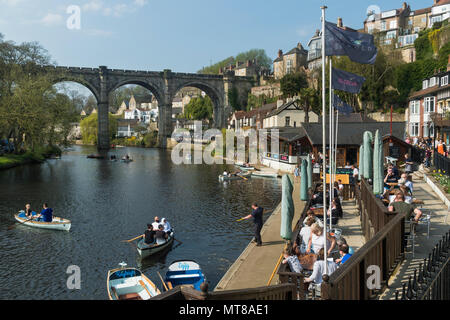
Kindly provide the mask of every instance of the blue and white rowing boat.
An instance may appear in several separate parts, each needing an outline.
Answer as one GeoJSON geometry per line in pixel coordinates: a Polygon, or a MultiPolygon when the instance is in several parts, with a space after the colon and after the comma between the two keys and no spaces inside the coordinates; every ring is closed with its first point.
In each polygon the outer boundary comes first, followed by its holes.
{"type": "MultiPolygon", "coordinates": [[[[44,229],[51,229],[56,230],[69,231],[71,227],[71,222],[70,220],[54,216],[53,215],[52,222],[46,222],[35,220],[31,220],[26,216],[24,211],[22,209],[19,213],[14,216],[17,221],[23,224],[28,226],[33,227],[44,229]]],[[[37,212],[32,212],[32,216],[37,216],[37,212]]]]}
{"type": "Polygon", "coordinates": [[[198,263],[192,260],[180,260],[172,262],[166,273],[165,277],[165,281],[169,288],[170,289],[180,285],[190,285],[194,287],[194,289],[199,290],[202,283],[206,281],[205,275],[203,273],[198,263]]]}

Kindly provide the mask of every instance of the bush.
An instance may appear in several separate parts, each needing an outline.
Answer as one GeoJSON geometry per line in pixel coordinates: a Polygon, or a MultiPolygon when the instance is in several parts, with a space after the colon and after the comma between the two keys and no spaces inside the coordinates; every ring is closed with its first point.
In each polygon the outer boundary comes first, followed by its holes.
{"type": "Polygon", "coordinates": [[[143,141],[144,147],[149,148],[157,148],[159,145],[158,137],[158,133],[157,131],[153,131],[144,135],[143,141]]]}

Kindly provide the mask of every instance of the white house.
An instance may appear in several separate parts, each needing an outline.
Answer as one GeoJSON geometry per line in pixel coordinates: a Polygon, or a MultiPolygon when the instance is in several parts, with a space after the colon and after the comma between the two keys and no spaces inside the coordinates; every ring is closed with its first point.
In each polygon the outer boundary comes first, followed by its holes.
{"type": "MultiPolygon", "coordinates": [[[[152,118],[152,110],[150,109],[134,108],[136,109],[132,109],[124,111],[124,119],[129,120],[137,120],[146,124],[149,124],[152,118]]],[[[154,109],[153,112],[154,114],[154,109]]]]}
{"type": "MultiPolygon", "coordinates": [[[[269,113],[265,118],[263,122],[263,128],[286,127],[298,127],[305,122],[305,116],[306,114],[304,110],[300,105],[298,101],[290,101],[280,106],[276,109],[269,113]]],[[[315,123],[319,121],[319,116],[315,113],[313,111],[309,111],[309,123],[315,123]]]]}
{"type": "Polygon", "coordinates": [[[430,23],[429,27],[432,27],[435,22],[441,22],[446,20],[449,19],[450,15],[450,0],[434,0],[434,3],[431,10],[431,14],[429,23],[430,23]]]}

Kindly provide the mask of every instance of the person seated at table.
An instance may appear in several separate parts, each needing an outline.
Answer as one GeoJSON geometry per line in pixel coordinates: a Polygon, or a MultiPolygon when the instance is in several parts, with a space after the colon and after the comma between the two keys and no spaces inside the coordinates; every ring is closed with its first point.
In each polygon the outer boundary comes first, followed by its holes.
{"type": "Polygon", "coordinates": [[[415,222],[418,222],[422,215],[422,211],[417,208],[413,208],[415,207],[411,204],[405,202],[405,197],[402,191],[398,190],[396,192],[394,201],[389,205],[388,210],[391,212],[406,213],[406,220],[410,220],[413,214],[415,214],[414,219],[415,222]]]}
{"type": "Polygon", "coordinates": [[[347,260],[353,255],[349,253],[349,246],[346,244],[341,244],[339,247],[339,253],[341,257],[341,258],[335,260],[336,264],[341,265],[347,261],[347,260]]]}
{"type": "MultiPolygon", "coordinates": [[[[323,227],[323,226],[322,222],[320,218],[316,216],[313,210],[309,209],[307,212],[307,216],[303,222],[303,225],[306,226],[307,219],[311,217],[313,218],[315,223],[317,223],[321,226],[323,227]]],[[[308,237],[307,242],[309,238],[310,237],[308,237]]]]}
{"type": "Polygon", "coordinates": [[[387,173],[384,179],[384,183],[386,184],[393,183],[397,183],[399,179],[399,178],[394,172],[392,166],[390,166],[387,171],[387,173]]]}
{"type": "Polygon", "coordinates": [[[414,164],[412,160],[407,153],[406,155],[405,153],[404,158],[405,163],[402,165],[400,166],[404,167],[403,166],[405,167],[405,171],[407,174],[411,174],[413,171],[413,164],[414,164]]]}
{"type": "Polygon", "coordinates": [[[399,186],[403,185],[407,187],[412,195],[413,191],[413,182],[409,180],[408,174],[404,173],[401,176],[401,177],[398,182],[399,186]]]}
{"type": "Polygon", "coordinates": [[[347,252],[351,255],[353,255],[354,251],[352,247],[348,245],[348,244],[345,238],[341,236],[338,240],[336,240],[337,245],[339,248],[342,244],[346,244],[349,248],[349,252],[347,252]]]}
{"type": "MultiPolygon", "coordinates": [[[[323,228],[321,227],[316,223],[314,223],[311,227],[311,235],[307,246],[306,253],[309,254],[310,252],[315,253],[317,254],[324,246],[325,234],[324,236],[323,228]]],[[[327,236],[327,255],[330,255],[336,244],[336,240],[333,236],[332,238],[327,232],[326,238],[327,236]]]]}
{"type": "Polygon", "coordinates": [[[300,273],[303,269],[301,265],[297,255],[293,254],[287,249],[286,248],[283,252],[284,260],[281,262],[284,264],[288,263],[290,268],[291,272],[298,273],[300,273]]]}
{"type": "Polygon", "coordinates": [[[318,218],[314,216],[309,216],[304,220],[306,220],[305,224],[300,231],[299,235],[300,235],[302,240],[300,246],[300,251],[303,255],[306,251],[306,250],[309,240],[311,236],[311,226],[317,221],[314,219],[318,218]]]}
{"type": "MultiPolygon", "coordinates": [[[[314,262],[313,271],[310,277],[304,279],[304,283],[312,282],[318,286],[320,288],[322,281],[322,277],[325,272],[324,250],[325,249],[321,248],[318,253],[317,260],[314,262]]],[[[327,265],[327,274],[330,275],[337,269],[337,264],[333,261],[326,261],[327,265]]]]}
{"type": "Polygon", "coordinates": [[[328,216],[336,217],[341,218],[343,217],[343,213],[341,205],[338,198],[337,197],[333,199],[332,202],[331,208],[328,209],[328,216]]]}

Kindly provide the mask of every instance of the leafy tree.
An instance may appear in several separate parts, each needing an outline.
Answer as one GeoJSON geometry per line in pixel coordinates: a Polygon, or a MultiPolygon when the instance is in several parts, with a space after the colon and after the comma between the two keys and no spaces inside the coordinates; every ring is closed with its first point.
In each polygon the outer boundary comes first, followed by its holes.
{"type": "Polygon", "coordinates": [[[229,103],[235,112],[236,111],[243,110],[239,102],[239,94],[237,88],[233,86],[229,91],[228,93],[228,97],[229,103]]]}
{"type": "MultiPolygon", "coordinates": [[[[92,113],[87,117],[83,119],[80,123],[81,132],[82,136],[82,140],[84,144],[90,144],[95,145],[97,144],[98,124],[98,113],[92,113]]],[[[118,124],[118,118],[110,113],[108,114],[109,120],[109,128],[110,138],[113,140],[117,132],[118,124]]]]}
{"type": "Polygon", "coordinates": [[[282,92],[285,97],[292,97],[298,94],[302,88],[304,88],[308,87],[307,78],[305,73],[301,72],[298,72],[294,73],[286,74],[280,81],[280,88],[282,92]]]}
{"type": "Polygon", "coordinates": [[[320,104],[319,105],[320,97],[320,93],[316,90],[312,88],[302,88],[299,93],[300,99],[299,97],[300,103],[303,107],[305,112],[305,123],[309,123],[309,113],[311,110],[317,112],[319,115],[321,112],[321,110],[317,110],[317,108],[320,104]]]}
{"type": "Polygon", "coordinates": [[[193,120],[212,120],[213,116],[213,105],[211,99],[207,96],[203,97],[199,96],[201,97],[196,97],[192,99],[185,107],[184,115],[186,119],[193,120]]]}
{"type": "Polygon", "coordinates": [[[272,58],[268,57],[264,49],[252,49],[245,52],[240,53],[234,57],[229,57],[210,66],[202,68],[198,73],[207,74],[219,74],[220,68],[224,69],[231,64],[231,65],[235,65],[237,61],[243,63],[249,60],[251,61],[256,60],[257,64],[265,68],[270,69],[272,64],[272,58]]]}
{"type": "Polygon", "coordinates": [[[250,110],[259,108],[264,105],[272,103],[277,101],[278,97],[268,97],[265,95],[256,96],[250,93],[248,94],[247,103],[247,111],[251,111],[250,110]]]}

